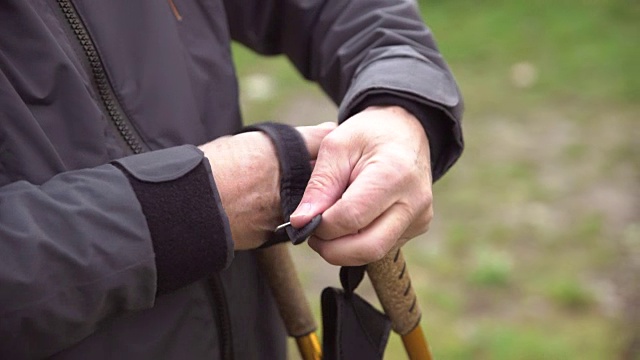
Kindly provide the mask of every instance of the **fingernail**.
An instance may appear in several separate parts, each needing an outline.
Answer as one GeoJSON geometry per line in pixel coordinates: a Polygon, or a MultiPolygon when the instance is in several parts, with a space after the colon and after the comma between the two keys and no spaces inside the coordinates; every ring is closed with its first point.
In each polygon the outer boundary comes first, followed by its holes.
{"type": "Polygon", "coordinates": [[[311,204],[309,203],[301,203],[296,210],[292,213],[290,217],[292,218],[296,218],[306,216],[310,214],[311,212],[311,204]]]}

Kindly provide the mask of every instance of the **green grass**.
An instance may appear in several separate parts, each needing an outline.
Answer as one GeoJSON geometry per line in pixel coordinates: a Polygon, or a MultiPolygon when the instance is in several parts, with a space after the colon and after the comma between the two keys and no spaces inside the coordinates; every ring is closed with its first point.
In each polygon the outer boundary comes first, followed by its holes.
{"type": "Polygon", "coordinates": [[[582,284],[575,279],[567,278],[563,279],[554,279],[546,284],[546,294],[552,302],[570,311],[584,311],[591,305],[594,303],[594,297],[582,284]]]}
{"type": "MultiPolygon", "coordinates": [[[[465,121],[466,149],[458,164],[434,187],[436,215],[429,233],[408,243],[405,253],[423,312],[423,326],[437,359],[616,359],[630,347],[626,339],[640,336],[640,321],[636,299],[640,299],[640,166],[640,70],[640,2],[631,0],[560,0],[554,1],[460,0],[420,1],[420,6],[458,80],[466,101],[465,121]],[[523,69],[536,73],[527,80],[513,70],[523,69]]],[[[240,46],[233,46],[242,86],[242,107],[247,122],[274,119],[294,123],[301,121],[324,121],[335,112],[315,86],[302,80],[283,57],[263,60],[240,46]],[[267,98],[257,99],[249,96],[248,79],[256,75],[271,77],[273,85],[267,98]]],[[[335,272],[310,251],[293,250],[316,312],[321,287],[338,284],[335,272]]],[[[404,352],[396,335],[388,346],[387,359],[402,359],[404,352]]],[[[360,289],[369,298],[372,291],[360,289]]]]}
{"type": "MultiPolygon", "coordinates": [[[[539,81],[524,93],[508,97],[516,101],[516,105],[525,105],[530,101],[548,100],[551,96],[555,101],[604,101],[617,103],[621,101],[636,101],[640,99],[640,79],[636,65],[640,57],[640,47],[632,45],[640,32],[640,25],[637,20],[640,15],[640,4],[634,1],[624,0],[597,1],[561,0],[551,3],[539,0],[523,2],[505,1],[439,1],[420,1],[424,17],[432,28],[447,59],[463,80],[468,79],[471,92],[479,86],[500,86],[504,91],[512,88],[509,83],[509,68],[516,63],[526,61],[534,65],[539,71],[539,81]]],[[[468,101],[475,105],[480,99],[484,109],[489,106],[510,107],[488,92],[470,97],[466,91],[468,101]]]]}
{"type": "Polygon", "coordinates": [[[481,248],[474,251],[475,260],[469,275],[468,281],[472,284],[485,287],[503,287],[508,285],[511,279],[511,273],[513,266],[511,257],[508,253],[484,248],[481,248]]]}

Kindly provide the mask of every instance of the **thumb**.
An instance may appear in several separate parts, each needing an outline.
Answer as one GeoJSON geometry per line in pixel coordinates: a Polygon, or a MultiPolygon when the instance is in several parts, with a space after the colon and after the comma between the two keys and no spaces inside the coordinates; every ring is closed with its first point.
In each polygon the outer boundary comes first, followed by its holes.
{"type": "Polygon", "coordinates": [[[312,173],[299,206],[290,216],[291,225],[296,228],[301,228],[311,221],[314,216],[322,213],[336,202],[341,196],[347,187],[351,171],[345,147],[327,145],[326,141],[320,144],[316,162],[312,173]]]}
{"type": "Polygon", "coordinates": [[[327,135],[337,127],[337,123],[326,122],[315,126],[304,126],[296,127],[296,129],[302,136],[304,140],[310,155],[311,159],[314,160],[317,158],[320,145],[325,136],[327,135]]]}

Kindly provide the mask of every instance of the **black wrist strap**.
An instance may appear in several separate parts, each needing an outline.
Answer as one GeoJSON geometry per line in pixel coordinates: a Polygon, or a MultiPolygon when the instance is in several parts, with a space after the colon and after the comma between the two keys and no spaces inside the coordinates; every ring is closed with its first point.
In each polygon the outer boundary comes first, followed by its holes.
{"type": "Polygon", "coordinates": [[[323,332],[323,360],[383,359],[384,353],[391,329],[391,322],[385,314],[379,311],[357,294],[355,290],[363,279],[366,270],[366,266],[349,267],[341,267],[340,274],[340,281],[343,289],[328,287],[323,290],[321,297],[323,332]]]}
{"type": "MultiPolygon", "coordinates": [[[[291,213],[298,207],[306,187],[311,175],[312,169],[310,163],[310,156],[303,138],[296,129],[288,125],[270,122],[244,127],[240,132],[260,131],[266,134],[275,146],[280,166],[280,187],[281,205],[284,221],[289,222],[291,213]]],[[[296,244],[300,244],[306,240],[321,222],[321,215],[317,215],[307,225],[299,229],[289,226],[282,230],[275,232],[269,240],[262,247],[289,240],[296,244]]]]}

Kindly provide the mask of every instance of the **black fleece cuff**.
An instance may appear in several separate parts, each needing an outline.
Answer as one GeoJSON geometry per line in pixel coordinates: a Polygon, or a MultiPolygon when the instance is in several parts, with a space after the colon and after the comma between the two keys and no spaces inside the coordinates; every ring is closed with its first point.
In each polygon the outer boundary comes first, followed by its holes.
{"type": "Polygon", "coordinates": [[[354,115],[370,106],[400,106],[416,117],[421,123],[427,135],[429,141],[430,153],[433,181],[439,179],[444,173],[442,161],[444,161],[442,156],[449,145],[449,141],[453,136],[447,126],[448,122],[444,113],[440,110],[402,97],[396,96],[386,93],[368,95],[356,105],[350,115],[354,115]]]}
{"type": "MultiPolygon", "coordinates": [[[[190,156],[182,166],[181,170],[176,173],[174,168],[168,167],[174,175],[168,174],[160,175],[156,170],[162,170],[162,166],[152,170],[154,176],[146,176],[154,166],[146,161],[146,169],[136,165],[145,161],[126,162],[122,160],[112,163],[126,175],[140,203],[148,225],[154,249],[157,272],[157,295],[172,291],[210,275],[227,267],[231,260],[232,245],[228,220],[222,208],[209,168],[207,159],[200,153],[199,160],[190,156]]],[[[176,156],[185,156],[184,151],[176,156]]],[[[142,157],[151,153],[136,155],[142,157]]],[[[167,152],[171,150],[160,150],[167,152]]]]}

